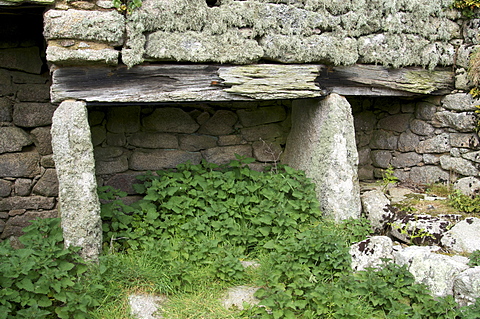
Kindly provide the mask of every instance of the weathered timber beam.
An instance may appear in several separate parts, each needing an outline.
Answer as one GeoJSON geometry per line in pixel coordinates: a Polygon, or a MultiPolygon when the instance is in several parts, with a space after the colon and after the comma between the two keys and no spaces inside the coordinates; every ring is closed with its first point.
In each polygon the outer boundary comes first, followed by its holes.
{"type": "Polygon", "coordinates": [[[345,67],[331,67],[320,65],[310,65],[262,64],[238,66],[190,64],[192,65],[164,64],[136,66],[130,69],[123,67],[69,67],[59,68],[53,71],[53,83],[51,89],[51,100],[56,103],[69,99],[84,100],[88,102],[184,102],[207,101],[231,101],[317,98],[333,92],[344,95],[389,96],[408,96],[424,94],[446,94],[453,89],[454,74],[451,70],[439,69],[432,71],[419,68],[388,69],[381,66],[365,65],[356,65],[345,67]]]}

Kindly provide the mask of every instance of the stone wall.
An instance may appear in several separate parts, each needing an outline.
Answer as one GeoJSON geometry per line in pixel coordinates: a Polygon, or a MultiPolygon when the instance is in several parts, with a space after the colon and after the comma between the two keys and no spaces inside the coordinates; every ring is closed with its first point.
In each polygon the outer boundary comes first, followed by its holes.
{"type": "Polygon", "coordinates": [[[260,102],[213,103],[153,106],[125,106],[91,107],[89,113],[98,181],[98,185],[110,185],[134,194],[132,184],[136,183],[135,176],[143,172],[172,168],[181,163],[188,161],[194,164],[200,163],[202,159],[219,164],[225,164],[235,159],[235,154],[255,158],[256,162],[250,166],[260,169],[265,165],[271,165],[278,161],[285,146],[287,136],[290,129],[290,101],[266,101],[260,102]]]}
{"type": "Polygon", "coordinates": [[[29,220],[39,217],[53,217],[58,215],[56,210],[58,189],[57,179],[52,156],[50,129],[51,119],[56,106],[50,103],[49,89],[50,79],[45,59],[45,47],[42,35],[42,9],[29,9],[17,14],[20,10],[16,9],[10,14],[2,15],[0,21],[0,161],[0,239],[21,234],[21,229],[28,224],[29,220]]]}
{"type": "Polygon", "coordinates": [[[248,64],[266,60],[287,63],[323,63],[339,65],[348,65],[356,63],[372,63],[398,67],[410,65],[419,65],[432,68],[438,65],[454,65],[456,50],[460,48],[462,52],[470,50],[466,43],[478,44],[478,29],[475,21],[467,24],[458,12],[449,8],[452,0],[408,0],[402,1],[380,0],[252,0],[248,1],[232,0],[221,0],[214,6],[208,6],[206,0],[183,0],[173,1],[143,0],[142,7],[125,16],[117,12],[109,1],[57,1],[54,8],[45,14],[45,34],[49,44],[47,52],[49,61],[59,65],[92,63],[137,65],[145,61],[172,61],[183,62],[248,64]]]}
{"type": "Polygon", "coordinates": [[[424,185],[435,182],[453,182],[458,178],[464,176],[479,176],[480,158],[480,141],[478,136],[475,132],[476,121],[475,106],[479,102],[472,99],[470,95],[465,93],[456,93],[442,97],[428,97],[420,99],[405,100],[390,98],[364,98],[350,99],[354,113],[356,132],[356,138],[359,155],[359,179],[381,178],[383,170],[391,166],[395,169],[395,174],[401,181],[424,185]]]}

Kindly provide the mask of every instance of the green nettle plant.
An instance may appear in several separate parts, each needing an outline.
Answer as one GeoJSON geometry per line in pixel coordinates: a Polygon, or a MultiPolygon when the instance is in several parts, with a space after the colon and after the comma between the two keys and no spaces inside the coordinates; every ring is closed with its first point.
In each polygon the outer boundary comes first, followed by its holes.
{"type": "Polygon", "coordinates": [[[448,197],[449,203],[452,207],[462,212],[470,214],[476,214],[480,213],[480,196],[477,195],[473,196],[469,196],[462,194],[458,189],[448,197]]]}
{"type": "MultiPolygon", "coordinates": [[[[24,247],[19,249],[13,249],[8,240],[0,243],[0,319],[19,318],[88,318],[89,309],[99,305],[98,301],[86,290],[86,286],[82,281],[88,268],[81,258],[77,255],[78,248],[73,248],[64,249],[62,233],[60,226],[60,218],[42,219],[34,221],[31,226],[24,228],[25,234],[19,238],[24,247]]],[[[90,287],[92,293],[102,286],[90,287]]]]}
{"type": "Polygon", "coordinates": [[[130,14],[136,9],[141,7],[142,5],[142,0],[113,0],[113,4],[116,9],[120,12],[128,14],[130,14]]]}

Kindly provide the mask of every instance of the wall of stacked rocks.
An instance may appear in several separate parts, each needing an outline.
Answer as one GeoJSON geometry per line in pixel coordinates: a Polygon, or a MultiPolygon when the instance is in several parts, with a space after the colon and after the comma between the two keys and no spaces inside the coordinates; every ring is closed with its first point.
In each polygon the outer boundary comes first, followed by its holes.
{"type": "Polygon", "coordinates": [[[382,178],[382,172],[389,167],[394,168],[395,174],[401,181],[425,185],[436,182],[453,182],[457,179],[464,176],[479,176],[480,142],[479,137],[475,130],[477,119],[475,113],[477,102],[468,93],[455,93],[442,97],[428,97],[417,99],[379,98],[358,98],[350,100],[354,113],[356,132],[356,139],[359,155],[359,175],[360,179],[382,178]]]}
{"type": "Polygon", "coordinates": [[[50,103],[49,89],[50,85],[50,77],[45,58],[45,46],[42,34],[42,8],[24,10],[20,15],[18,9],[8,14],[2,15],[0,19],[0,88],[0,239],[21,235],[21,229],[27,225],[29,220],[39,217],[57,217],[57,204],[58,184],[52,154],[50,131],[51,119],[56,106],[50,103]]]}
{"type": "Polygon", "coordinates": [[[246,157],[255,158],[256,162],[249,165],[255,169],[261,169],[266,165],[273,165],[280,160],[290,128],[290,101],[266,101],[260,102],[211,103],[198,104],[151,106],[124,106],[90,107],[89,114],[96,165],[97,180],[99,185],[109,185],[125,191],[131,195],[135,194],[132,185],[139,181],[134,177],[147,171],[174,168],[179,164],[189,161],[193,164],[197,164],[204,160],[218,164],[225,164],[236,158],[235,154],[246,157]]]}

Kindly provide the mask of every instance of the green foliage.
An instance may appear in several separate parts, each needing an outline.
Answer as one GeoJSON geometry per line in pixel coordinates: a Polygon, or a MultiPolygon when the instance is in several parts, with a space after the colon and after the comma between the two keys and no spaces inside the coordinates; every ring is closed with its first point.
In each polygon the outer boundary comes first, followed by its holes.
{"type": "Polygon", "coordinates": [[[130,207],[123,205],[119,199],[114,200],[115,194],[109,199],[113,200],[102,208],[102,218],[109,223],[104,223],[105,239],[115,238],[117,249],[136,249],[142,246],[145,240],[156,240],[177,239],[190,241],[213,236],[222,241],[228,241],[229,245],[243,248],[245,254],[250,254],[259,247],[293,236],[303,228],[317,222],[321,217],[313,183],[301,172],[286,166],[278,166],[278,174],[254,171],[246,166],[252,160],[239,158],[224,167],[204,162],[198,165],[184,164],[178,166],[176,170],[158,171],[156,175],[143,176],[144,185],[137,185],[137,191],[147,194],[143,200],[130,207]]]}
{"type": "Polygon", "coordinates": [[[471,267],[480,266],[480,250],[475,250],[477,251],[472,252],[470,256],[469,257],[469,261],[468,265],[471,267]]]}
{"type": "Polygon", "coordinates": [[[383,191],[385,191],[390,184],[394,184],[398,182],[398,178],[394,175],[394,170],[393,166],[389,165],[389,167],[383,171],[382,176],[383,191]]]}
{"type": "Polygon", "coordinates": [[[134,9],[140,8],[142,5],[142,0],[113,0],[113,4],[116,9],[120,12],[128,14],[132,13],[134,9]]]}
{"type": "Polygon", "coordinates": [[[449,204],[456,209],[462,212],[470,214],[476,214],[480,213],[480,196],[468,196],[461,193],[461,192],[457,190],[449,196],[449,204]]]}
{"type": "Polygon", "coordinates": [[[480,8],[480,0],[454,0],[452,7],[457,9],[461,11],[464,16],[471,19],[471,18],[475,18],[475,13],[478,8],[480,8]]]}
{"type": "MultiPolygon", "coordinates": [[[[75,248],[64,249],[63,244],[62,230],[59,226],[60,218],[34,220],[32,225],[24,228],[25,234],[19,238],[24,247],[20,249],[13,249],[7,240],[0,243],[0,318],[4,319],[11,318],[87,318],[89,308],[99,305],[97,301],[88,293],[81,281],[87,269],[87,265],[83,261],[76,253],[79,249],[75,248]]],[[[90,286],[90,292],[103,288],[99,286],[90,286]]]]}

